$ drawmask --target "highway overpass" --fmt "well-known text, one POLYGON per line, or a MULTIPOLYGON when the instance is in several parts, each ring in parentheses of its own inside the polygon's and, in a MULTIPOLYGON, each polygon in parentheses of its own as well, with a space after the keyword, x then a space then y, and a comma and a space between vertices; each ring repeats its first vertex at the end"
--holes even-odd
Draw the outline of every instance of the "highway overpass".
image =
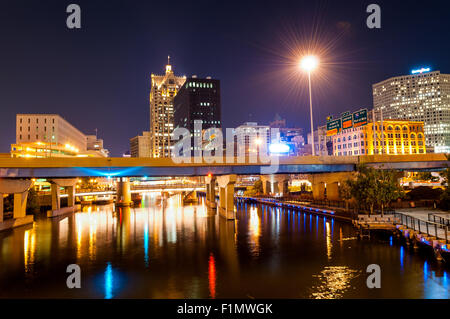
MULTIPOLYGON (((259 175, 263 167, 269 168, 269 164, 259 163, 211 163, 201 160, 197 163, 181 164, 175 163, 170 159, 136 158, 0 158, 0 178, 60 178, 83 177, 138 177, 189 176, 224 175, 234 174, 239 175, 259 175)), ((445 169, 449 163, 445 154, 418 154, 416 155, 378 155, 356 156, 313 156, 279 157, 279 165, 275 174, 304 174, 346 172, 355 171, 357 164, 363 163, 381 169, 394 169, 410 171, 433 171, 445 169)))

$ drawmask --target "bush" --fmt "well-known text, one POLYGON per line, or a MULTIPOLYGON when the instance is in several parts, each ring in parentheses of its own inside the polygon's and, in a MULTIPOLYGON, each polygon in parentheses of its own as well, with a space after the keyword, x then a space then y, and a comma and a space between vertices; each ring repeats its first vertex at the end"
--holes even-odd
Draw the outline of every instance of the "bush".
POLYGON ((439 200, 441 195, 443 191, 441 191, 443 190, 438 188, 434 189, 432 187, 424 186, 420 186, 418 187, 413 189, 406 194, 406 198, 409 200, 439 200))

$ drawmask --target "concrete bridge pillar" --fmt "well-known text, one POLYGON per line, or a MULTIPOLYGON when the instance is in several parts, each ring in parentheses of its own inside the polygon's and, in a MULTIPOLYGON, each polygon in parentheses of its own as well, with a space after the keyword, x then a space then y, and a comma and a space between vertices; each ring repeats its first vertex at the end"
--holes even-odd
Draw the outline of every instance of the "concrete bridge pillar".
POLYGON ((47 212, 47 217, 54 217, 63 215, 69 213, 75 212, 79 208, 75 204, 75 186, 78 179, 52 179, 50 181, 51 185, 52 209, 47 212), (64 188, 68 196, 68 203, 67 207, 61 208, 61 194, 60 190, 62 186, 64 188))
POLYGON ((71 207, 75 206, 75 186, 69 186, 66 188, 66 192, 68 195, 68 206, 71 207))
POLYGON ((119 206, 131 206, 133 203, 131 199, 131 193, 130 184, 128 178, 122 177, 117 181, 117 196, 116 205, 119 206))
POLYGON ((277 175, 276 178, 278 182, 278 192, 281 196, 285 196, 289 194, 289 184, 290 176, 288 175, 277 175))
POLYGON ((313 196, 314 199, 319 200, 324 199, 325 189, 326 184, 326 196, 328 200, 341 200, 339 192, 339 185, 349 179, 353 179, 355 176, 355 174, 351 172, 334 172, 332 173, 324 173, 314 174, 310 175, 310 180, 312 184, 313 196))
POLYGON ((271 189, 271 185, 270 181, 264 178, 264 180, 261 175, 261 179, 263 188, 263 193, 264 195, 268 195, 270 194, 272 190, 271 189))
POLYGON ((233 175, 226 175, 217 177, 217 180, 219 188, 219 214, 229 220, 235 220, 236 216, 234 209, 234 186, 237 179, 237 175, 231 174, 233 175))
POLYGON ((330 200, 340 200, 339 187, 339 182, 332 182, 326 184, 326 189, 327 199, 330 200))
POLYGON ((0 223, 4 222, 3 221, 4 211, 4 198, 2 193, 0 193, 0 223))
POLYGON ((286 174, 281 174, 277 175, 273 174, 275 175, 262 175, 260 176, 263 186, 263 191, 264 195, 275 194, 279 194, 282 196, 287 195, 289 192, 288 185, 290 177, 290 176, 286 174))
POLYGON ((26 207, 29 188, 30 189, 34 183, 30 180, 1 179, 0 180, 0 230, 9 229, 15 227, 33 223, 33 216, 30 215, 26 216, 26 207), (8 220, 4 220, 4 194, 14 194, 13 209, 13 218, 8 220))
POLYGON ((323 182, 314 182, 313 181, 312 186, 313 199, 317 200, 321 200, 325 198, 325 183, 323 182))
POLYGON ((206 188, 206 202, 207 206, 211 208, 215 208, 216 206, 215 196, 216 197, 215 191, 216 177, 214 176, 208 176, 205 178, 206 188))
POLYGON ((24 218, 26 215, 26 207, 28 194, 28 190, 27 190, 22 193, 14 193, 14 201, 13 206, 14 204, 13 211, 13 218, 15 219, 24 218))
POLYGON ((52 207, 52 211, 55 211, 60 209, 60 187, 59 185, 55 183, 51 183, 51 191, 52 207))

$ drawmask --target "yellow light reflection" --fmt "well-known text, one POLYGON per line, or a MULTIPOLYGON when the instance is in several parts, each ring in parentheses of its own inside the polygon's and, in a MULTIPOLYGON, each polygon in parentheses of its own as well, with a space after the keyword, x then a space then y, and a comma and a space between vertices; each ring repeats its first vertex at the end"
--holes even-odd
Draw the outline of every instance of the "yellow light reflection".
POLYGON ((34 229, 30 230, 25 231, 24 236, 24 266, 25 272, 29 272, 32 271, 32 267, 34 266, 35 258, 35 233, 34 229))
POLYGON ((327 220, 326 225, 326 239, 327 253, 327 257, 330 262, 332 255, 332 250, 333 244, 332 246, 331 237, 330 224, 327 220))
POLYGON ((319 285, 313 287, 313 291, 310 296, 310 298, 317 299, 331 299, 342 298, 344 294, 351 286, 350 284, 351 280, 359 276, 359 271, 353 270, 346 266, 330 266, 324 268, 319 275, 313 276, 319 279, 319 285))
POLYGON ((253 248, 251 250, 252 254, 255 255, 259 255, 259 242, 261 230, 261 225, 260 218, 258 214, 257 209, 256 207, 250 207, 249 232, 250 238, 249 238, 253 248))

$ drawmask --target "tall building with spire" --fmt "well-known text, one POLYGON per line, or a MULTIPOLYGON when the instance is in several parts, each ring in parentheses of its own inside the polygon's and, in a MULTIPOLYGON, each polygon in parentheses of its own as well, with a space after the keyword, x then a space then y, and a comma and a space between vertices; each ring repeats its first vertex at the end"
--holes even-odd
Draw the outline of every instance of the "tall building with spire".
POLYGON ((164 157, 170 157, 171 147, 171 137, 174 127, 174 114, 173 101, 176 94, 186 81, 186 77, 175 76, 170 63, 170 57, 168 57, 168 63, 166 67, 165 75, 159 75, 151 74, 150 107, 150 148, 151 156, 155 158, 164 157))

